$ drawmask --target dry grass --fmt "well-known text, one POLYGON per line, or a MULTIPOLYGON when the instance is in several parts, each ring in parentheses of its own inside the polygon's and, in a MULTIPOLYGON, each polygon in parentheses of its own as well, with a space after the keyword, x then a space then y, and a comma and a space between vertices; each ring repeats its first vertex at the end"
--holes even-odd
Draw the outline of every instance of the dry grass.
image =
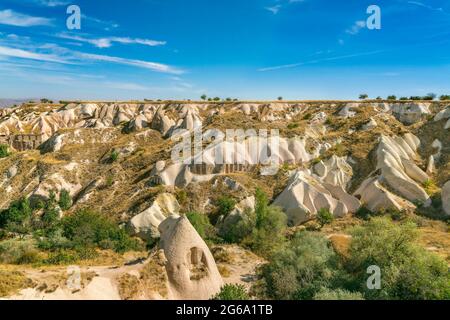
POLYGON ((127 273, 122 275, 121 275, 117 281, 118 283, 119 293, 120 297, 124 300, 131 300, 135 299, 139 296, 139 292, 138 288, 140 287, 140 280, 135 276, 127 273))
POLYGON ((34 283, 28 278, 23 273, 19 271, 7 270, 0 270, 0 297, 5 297, 10 296, 16 293, 20 290, 24 288, 31 287, 34 283))

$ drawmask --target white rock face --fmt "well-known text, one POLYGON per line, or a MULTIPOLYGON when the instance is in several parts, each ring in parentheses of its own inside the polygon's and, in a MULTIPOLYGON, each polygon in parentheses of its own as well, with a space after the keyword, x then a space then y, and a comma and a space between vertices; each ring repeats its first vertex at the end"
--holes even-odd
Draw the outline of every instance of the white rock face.
POLYGON ((273 204, 282 208, 286 213, 288 217, 288 221, 290 225, 298 225, 314 218, 318 211, 323 208, 327 209, 336 217, 344 217, 348 212, 353 212, 359 208, 359 202, 355 197, 348 195, 341 186, 321 182, 318 178, 313 176, 306 170, 299 171, 291 178, 287 187, 275 200, 273 204))
POLYGON ((341 117, 347 118, 351 118, 355 116, 356 114, 357 113, 353 110, 360 107, 360 104, 358 103, 348 103, 339 111, 338 115, 341 117))
POLYGON ((351 178, 353 174, 352 168, 346 161, 343 157, 332 156, 332 157, 325 161, 321 161, 314 166, 314 172, 320 177, 321 181, 332 185, 338 185, 345 189, 351 178))
POLYGON ((405 104, 397 103, 390 106, 393 113, 397 118, 401 122, 407 124, 412 124, 417 122, 423 120, 424 116, 431 114, 429 110, 430 103, 409 103, 405 104))
POLYGON ((368 209, 374 212, 390 209, 402 210, 408 208, 414 208, 414 204, 408 202, 392 193, 383 186, 380 181, 380 177, 373 177, 365 180, 354 194, 356 196, 360 198, 361 203, 365 204, 368 209))
POLYGON ((378 125, 375 119, 371 118, 370 117, 370 121, 362 126, 362 130, 367 131, 365 130, 370 130, 377 127, 378 125))
POLYGON ((160 247, 164 252, 166 260, 166 268, 168 279, 169 299, 180 300, 203 300, 210 299, 219 292, 223 284, 222 279, 210 250, 185 216, 179 217, 171 216, 159 225, 159 229, 161 236, 160 247))
POLYGON ((420 184, 429 179, 428 175, 413 162, 418 157, 416 151, 420 143, 419 139, 408 132, 403 138, 399 137, 392 137, 382 136, 377 151, 377 169, 381 169, 381 178, 394 190, 401 196, 412 202, 419 201, 428 206, 431 202, 430 198, 420 184))
POLYGON ((450 215, 450 181, 449 181, 443 186, 441 194, 443 207, 444 212, 448 215, 450 215))
POLYGON ((145 240, 154 239, 159 237, 159 233, 158 228, 161 222, 171 215, 178 215, 180 210, 180 206, 174 195, 167 193, 158 195, 151 207, 132 218, 127 227, 128 231, 133 235, 136 235, 145 240))

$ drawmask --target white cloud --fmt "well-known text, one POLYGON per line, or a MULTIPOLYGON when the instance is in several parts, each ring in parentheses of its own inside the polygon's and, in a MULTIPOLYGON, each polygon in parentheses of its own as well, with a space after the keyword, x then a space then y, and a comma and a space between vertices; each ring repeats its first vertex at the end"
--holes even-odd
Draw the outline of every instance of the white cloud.
POLYGON ((357 20, 350 28, 346 30, 346 33, 353 35, 354 35, 358 34, 361 30, 362 29, 366 27, 366 22, 363 20, 357 20))
POLYGON ((372 55, 377 54, 383 52, 382 50, 376 50, 378 51, 365 52, 339 56, 324 58, 312 60, 297 63, 268 67, 259 69, 257 70, 263 72, 268 71, 272 71, 276 70, 292 68, 304 65, 313 64, 323 62, 339 60, 352 58, 356 57, 372 55))
POLYGON ((57 35, 59 38, 71 40, 88 43, 95 46, 99 48, 108 48, 112 46, 114 42, 124 44, 138 44, 148 46, 162 46, 167 43, 164 41, 160 41, 148 39, 133 38, 125 37, 113 37, 93 38, 89 38, 75 35, 71 35, 63 33, 57 35))
POLYGON ((0 46, 0 56, 12 57, 15 58, 28 59, 42 61, 60 63, 69 63, 69 62, 57 56, 50 54, 43 54, 19 49, 0 46))
POLYGON ((274 5, 276 6, 269 7, 265 7, 265 9, 273 13, 273 14, 277 14, 280 10, 282 6, 280 5, 274 5))
POLYGON ((40 5, 48 7, 53 7, 69 5, 70 3, 69 1, 51 0, 35 0, 35 2, 36 2, 40 5))
POLYGON ((406 3, 422 7, 433 11, 437 11, 445 13, 445 12, 442 7, 437 8, 433 7, 418 1, 409 1, 406 3))
POLYGON ((35 17, 23 14, 7 9, 0 11, 0 24, 24 27, 37 26, 46 26, 51 25, 51 20, 46 18, 40 17, 35 17))
POLYGON ((50 53, 40 53, 29 50, 24 50, 10 47, 0 46, 0 56, 41 61, 65 64, 77 64, 84 63, 88 61, 95 62, 104 62, 130 66, 151 70, 157 72, 172 74, 183 74, 184 71, 166 64, 140 60, 130 59, 118 57, 85 53, 77 51, 73 51, 68 49, 51 44, 40 46, 38 48, 52 52, 50 53))
POLYGON ((139 60, 129 59, 104 55, 91 54, 87 53, 78 53, 79 57, 89 60, 107 62, 133 66, 141 68, 148 69, 153 71, 174 74, 182 74, 183 71, 165 64, 158 63, 139 60))

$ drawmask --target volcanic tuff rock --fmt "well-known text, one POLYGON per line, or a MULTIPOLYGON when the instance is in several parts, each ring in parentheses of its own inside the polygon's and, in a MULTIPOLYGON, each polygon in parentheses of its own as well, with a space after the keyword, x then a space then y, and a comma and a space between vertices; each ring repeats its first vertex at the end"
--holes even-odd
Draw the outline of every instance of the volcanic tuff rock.
POLYGON ((13 152, 11 156, 0 160, 0 207, 4 208, 22 196, 46 197, 52 189, 58 194, 63 188, 71 192, 74 201, 73 212, 85 205, 121 218, 121 222, 129 224, 131 232, 146 237, 149 229, 156 235, 158 224, 148 224, 154 217, 154 212, 178 213, 164 210, 165 205, 152 206, 147 202, 161 194, 182 188, 188 192, 187 202, 191 205, 190 210, 203 210, 213 194, 211 183, 214 177, 223 176, 229 192, 244 193, 246 198, 256 185, 267 189, 273 200, 287 212, 291 224, 298 224, 313 217, 322 208, 327 208, 337 216, 355 212, 361 204, 373 210, 392 208, 400 210, 430 204, 431 199, 423 186, 434 180, 438 190, 450 179, 448 160, 449 141, 446 132, 450 126, 450 108, 442 103, 374 102, 332 103, 328 102, 256 103, 192 103, 184 102, 109 103, 97 102, 93 103, 72 103, 64 105, 31 104, 0 110, 0 144, 7 143, 13 152), (280 133, 280 148, 276 151, 271 145, 271 139, 259 140, 250 136, 237 144, 207 140, 215 134, 226 129, 277 129, 280 133), (190 163, 177 163, 170 159, 178 138, 202 125, 205 140, 204 149, 189 156, 190 163), (21 141, 29 136, 38 135, 43 141, 39 151, 27 149, 21 141), (261 165, 258 160, 270 156, 280 164, 274 166, 261 165), (259 150, 257 160, 247 151, 250 144, 256 144, 259 150), (222 164, 217 164, 215 155, 229 149, 222 164), (196 195, 203 198, 195 205, 196 195), (202 190, 193 195, 189 190, 202 190), (130 222, 135 212, 141 213, 130 222), (152 218, 138 220, 149 214, 152 218), (243 161, 236 165, 236 157, 243 161))
POLYGON ((167 261, 166 266, 169 284, 169 298, 177 300, 202 300, 209 299, 219 292, 223 284, 223 281, 217 267, 213 257, 208 247, 190 223, 186 216, 179 217, 175 216, 171 216, 160 224, 159 229, 161 236, 160 247, 164 252, 165 257, 167 261))
POLYGON ((128 230, 132 235, 136 235, 146 240, 155 239, 160 236, 158 229, 161 222, 171 215, 178 215, 180 211, 180 206, 174 195, 168 193, 158 194, 151 207, 142 212, 131 219, 128 225, 128 230))
POLYGON ((449 181, 443 186, 442 191, 442 196, 443 208, 444 212, 448 215, 450 215, 450 181, 449 181))

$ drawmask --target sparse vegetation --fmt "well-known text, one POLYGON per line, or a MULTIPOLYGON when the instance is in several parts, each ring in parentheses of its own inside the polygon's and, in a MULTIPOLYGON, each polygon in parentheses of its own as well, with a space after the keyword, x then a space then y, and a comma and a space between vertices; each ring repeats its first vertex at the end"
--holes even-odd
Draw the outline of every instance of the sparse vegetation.
POLYGON ((250 297, 247 292, 244 286, 242 285, 228 284, 223 287, 222 288, 220 292, 212 299, 214 300, 250 300, 250 297))
POLYGON ((368 94, 360 94, 359 97, 360 100, 363 100, 368 99, 368 94))
POLYGON ((321 227, 322 227, 333 222, 334 218, 333 214, 327 209, 325 208, 321 208, 317 213, 317 219, 321 227))
POLYGON ((2 144, 0 144, 0 158, 5 158, 9 156, 9 154, 10 156, 9 149, 8 145, 2 144))

